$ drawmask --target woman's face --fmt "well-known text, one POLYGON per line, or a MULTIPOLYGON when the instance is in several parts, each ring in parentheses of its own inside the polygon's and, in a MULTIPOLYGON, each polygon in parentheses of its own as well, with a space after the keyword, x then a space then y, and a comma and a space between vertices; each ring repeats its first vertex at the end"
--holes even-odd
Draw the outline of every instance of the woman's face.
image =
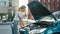
POLYGON ((25 10, 25 8, 21 8, 21 11, 24 12, 25 10))

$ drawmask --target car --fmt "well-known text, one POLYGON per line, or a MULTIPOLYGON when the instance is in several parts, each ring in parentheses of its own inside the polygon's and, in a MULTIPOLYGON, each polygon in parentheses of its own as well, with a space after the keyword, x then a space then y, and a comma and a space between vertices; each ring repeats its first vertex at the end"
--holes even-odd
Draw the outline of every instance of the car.
POLYGON ((57 19, 46 7, 39 2, 35 1, 31 1, 33 2, 28 3, 28 8, 30 9, 31 13, 33 16, 36 22, 29 25, 27 25, 31 28, 30 29, 29 33, 33 34, 60 34, 60 20, 57 19), (31 32, 32 32, 33 33, 31 33, 31 32))

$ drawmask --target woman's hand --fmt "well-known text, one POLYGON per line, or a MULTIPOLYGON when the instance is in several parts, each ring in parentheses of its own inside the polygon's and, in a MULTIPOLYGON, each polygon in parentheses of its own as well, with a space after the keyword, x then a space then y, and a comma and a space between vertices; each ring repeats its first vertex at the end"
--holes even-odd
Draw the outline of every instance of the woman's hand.
POLYGON ((30 28, 28 27, 23 28, 27 30, 30 31, 30 28))
POLYGON ((20 26, 23 28, 25 28, 25 26, 22 19, 24 18, 20 17, 20 26))

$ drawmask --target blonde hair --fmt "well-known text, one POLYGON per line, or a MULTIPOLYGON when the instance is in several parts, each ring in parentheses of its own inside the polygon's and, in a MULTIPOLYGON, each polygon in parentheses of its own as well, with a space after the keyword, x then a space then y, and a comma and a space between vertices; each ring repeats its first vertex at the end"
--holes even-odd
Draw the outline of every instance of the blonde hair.
POLYGON ((25 9, 27 7, 23 5, 17 9, 19 10, 17 11, 20 11, 20 9, 25 9))
POLYGON ((27 7, 26 6, 23 5, 19 8, 23 9, 27 7))

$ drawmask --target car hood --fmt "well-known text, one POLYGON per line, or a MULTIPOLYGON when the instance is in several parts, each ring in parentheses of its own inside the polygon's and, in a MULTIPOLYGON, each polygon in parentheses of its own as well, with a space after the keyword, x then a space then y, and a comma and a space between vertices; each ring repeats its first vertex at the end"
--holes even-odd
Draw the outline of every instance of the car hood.
POLYGON ((40 17, 45 16, 52 15, 52 13, 43 5, 39 2, 35 1, 31 1, 33 2, 28 3, 28 7, 30 10, 35 20, 38 20, 40 17))

